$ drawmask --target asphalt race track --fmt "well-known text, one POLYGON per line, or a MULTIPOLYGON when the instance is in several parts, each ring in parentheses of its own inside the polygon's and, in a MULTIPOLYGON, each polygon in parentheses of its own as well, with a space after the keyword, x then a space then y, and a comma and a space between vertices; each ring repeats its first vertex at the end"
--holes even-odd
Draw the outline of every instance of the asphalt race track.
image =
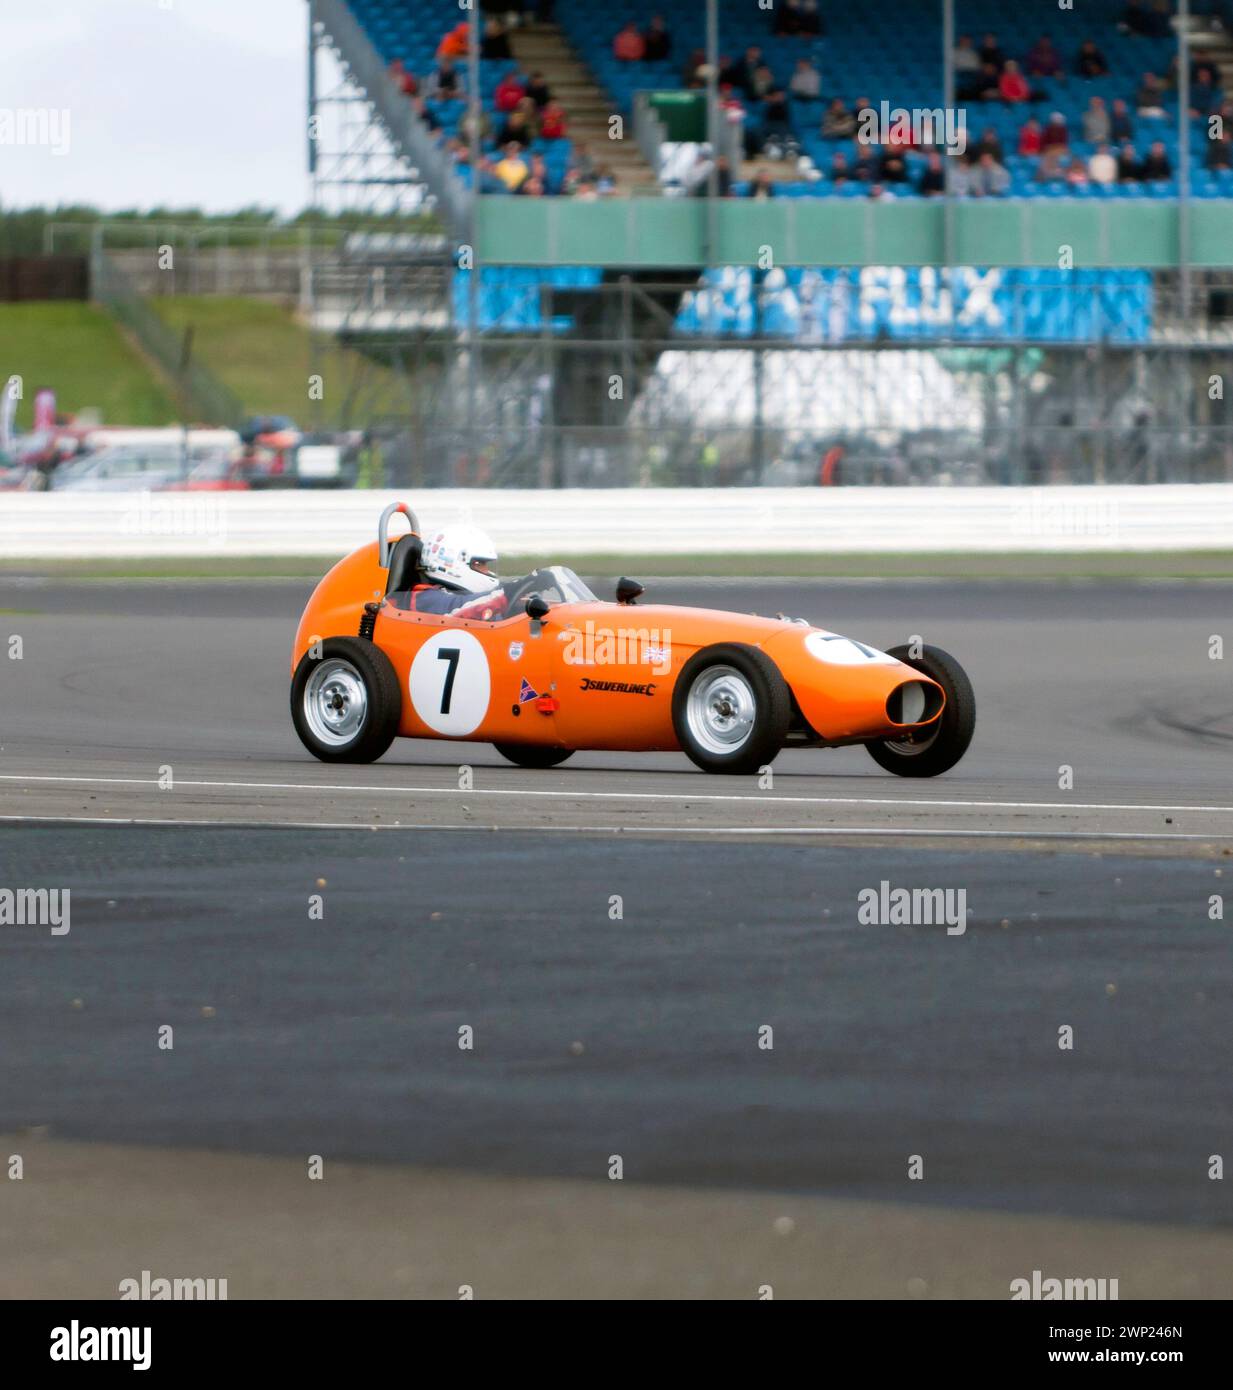
MULTIPOLYGON (((499 1226, 528 1292, 752 1292, 769 1267, 794 1292, 1006 1295, 1006 1280, 1054 1258, 1066 1273, 1122 1276, 1124 1294, 1233 1293, 1228 1183, 1209 1180, 1209 1155, 1233 1153, 1233 923, 1210 916, 1233 873, 1233 657, 1211 659, 1211 637, 1233 637, 1233 585, 653 580, 648 599, 800 616, 886 648, 916 633, 962 660, 978 693, 978 735, 964 763, 935 782, 897 781, 857 748, 783 755, 772 786, 702 775, 682 756, 579 755, 553 772, 518 771, 485 746, 401 742, 376 766, 334 769, 309 758, 287 717, 289 643, 307 583, 88 583, 0 578, 0 884, 70 887, 72 932, 0 926, 0 1143, 28 1155, 28 1182, 0 1184, 0 1216, 16 1234, 0 1257, 0 1292, 105 1290, 120 1277, 100 1251, 107 1219, 127 1201, 167 1219, 129 1222, 129 1264, 182 1249, 175 1217, 217 1164, 237 1194, 217 1257, 250 1293, 313 1290, 302 1248, 282 1284, 263 1263, 272 1189, 299 1203, 306 1155, 321 1154, 354 1184, 391 1185, 372 1208, 338 1210, 333 1260, 388 1201, 423 1206, 416 1250, 395 1252, 383 1292, 446 1292, 491 1254, 499 1226), (858 894, 881 883, 965 891, 964 928, 861 925, 858 894), (452 1244, 473 1254, 461 1273, 439 1252, 452 1244), (175 1027, 174 1051, 156 1047, 163 1024, 175 1027), (53 1217, 72 1191, 74 1221, 53 1217)), ((370 1265, 326 1289, 374 1292, 370 1265)))

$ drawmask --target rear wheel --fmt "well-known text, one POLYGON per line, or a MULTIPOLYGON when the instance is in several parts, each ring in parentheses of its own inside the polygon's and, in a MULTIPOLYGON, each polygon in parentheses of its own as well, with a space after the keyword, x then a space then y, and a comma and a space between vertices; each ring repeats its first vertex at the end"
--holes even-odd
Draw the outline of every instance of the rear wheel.
POLYGON ((509 761, 520 767, 535 769, 547 769, 559 765, 573 755, 574 750, 549 746, 517 744, 498 742, 493 745, 497 752, 509 761))
POLYGON ((901 777, 932 777, 948 771, 964 756, 973 736, 975 721, 975 699, 971 684, 959 663, 946 652, 936 647, 924 646, 917 657, 910 655, 910 647, 900 646, 889 650, 887 654, 930 677, 943 688, 947 702, 939 719, 918 734, 906 734, 903 738, 872 742, 866 745, 871 756, 881 766, 901 777))
POLYGON ((708 773, 749 774, 775 759, 784 741, 791 716, 791 698, 787 685, 774 663, 757 648, 735 644, 720 644, 699 650, 683 667, 673 693, 673 724, 680 745, 693 762, 708 773))
POLYGON ((364 763, 374 761, 386 752, 397 733, 401 715, 401 690, 397 676, 386 654, 371 642, 360 638, 338 637, 324 640, 316 656, 311 649, 302 658, 293 677, 290 700, 293 723, 302 742, 318 759, 328 762, 364 763))

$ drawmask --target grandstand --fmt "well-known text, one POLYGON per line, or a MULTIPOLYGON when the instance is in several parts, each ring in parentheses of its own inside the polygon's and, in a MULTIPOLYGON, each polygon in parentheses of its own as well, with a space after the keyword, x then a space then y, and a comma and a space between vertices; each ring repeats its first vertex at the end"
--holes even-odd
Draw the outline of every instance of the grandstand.
POLYGON ((836 442, 860 457, 936 458, 935 435, 951 411, 963 476, 986 481, 1224 476, 1232 464, 1220 405, 1198 389, 1233 332, 1233 135, 1221 137, 1233 56, 1221 0, 1170 9, 1164 0, 1091 0, 1079 10, 998 0, 925 0, 872 9, 820 0, 780 0, 770 9, 733 0, 648 0, 611 10, 560 0, 506 28, 503 6, 467 18, 451 0, 310 0, 314 53, 333 64, 372 131, 350 146, 382 149, 387 168, 366 155, 327 188, 361 209, 388 209, 392 190, 442 220, 447 248, 416 271, 378 251, 314 270, 317 325, 384 349, 415 331, 432 362, 436 415, 411 427, 463 456, 457 466, 492 482, 575 483, 697 478, 751 482, 797 470, 806 481, 836 442), (897 113, 945 116, 965 137, 953 147, 886 129, 897 113), (801 68, 817 73, 817 90, 777 100, 801 68), (670 52, 645 52, 655 14, 670 37, 670 52), (1019 65, 1025 91, 990 94, 1019 65), (633 48, 618 56, 619 33, 634 25, 633 48), (883 388, 889 373, 909 381, 898 395, 883 388), (876 138, 865 138, 864 111, 877 115, 876 138), (832 406, 850 400, 849 429, 832 406), (838 101, 846 122, 827 121, 838 101))

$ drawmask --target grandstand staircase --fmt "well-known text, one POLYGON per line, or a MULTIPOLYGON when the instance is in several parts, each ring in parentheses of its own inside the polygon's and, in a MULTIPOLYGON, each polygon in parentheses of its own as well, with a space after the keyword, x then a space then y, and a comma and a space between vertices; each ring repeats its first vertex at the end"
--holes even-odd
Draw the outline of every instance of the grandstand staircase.
POLYGON ((620 192, 627 192, 640 185, 656 186, 655 173, 643 156, 633 136, 632 118, 626 118, 622 140, 609 139, 609 121, 614 112, 610 101, 556 24, 538 22, 518 27, 510 32, 511 49, 515 58, 527 73, 542 72, 554 97, 564 105, 571 142, 584 142, 597 168, 609 168, 620 192))

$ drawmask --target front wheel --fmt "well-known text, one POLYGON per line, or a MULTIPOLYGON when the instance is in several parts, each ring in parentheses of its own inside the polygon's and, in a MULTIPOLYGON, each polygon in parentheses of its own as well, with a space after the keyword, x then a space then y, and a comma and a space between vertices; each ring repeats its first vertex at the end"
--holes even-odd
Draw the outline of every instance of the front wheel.
POLYGON ((397 733, 401 715, 401 688, 390 659, 368 639, 335 636, 322 642, 318 655, 311 648, 302 658, 293 677, 290 701, 294 726, 303 744, 319 759, 326 762, 366 763, 377 760, 387 751, 397 733))
POLYGON ((902 646, 888 650, 887 654, 930 677, 944 689, 945 706, 938 720, 919 733, 905 735, 900 739, 874 741, 866 745, 871 756, 883 768, 902 777, 932 777, 948 771, 963 757, 972 739, 975 723, 975 696, 969 680, 960 664, 946 652, 936 647, 924 646, 919 657, 910 656, 910 647, 902 646))
POLYGON ((791 695, 776 665, 760 649, 740 644, 719 644, 699 650, 683 667, 674 689, 672 713, 675 732, 683 751, 703 770, 714 773, 749 774, 774 760, 783 745, 791 715, 791 695))
POLYGON ((509 761, 520 767, 532 769, 547 769, 557 766, 572 756, 574 750, 550 746, 518 744, 498 742, 493 745, 497 752, 509 761))

